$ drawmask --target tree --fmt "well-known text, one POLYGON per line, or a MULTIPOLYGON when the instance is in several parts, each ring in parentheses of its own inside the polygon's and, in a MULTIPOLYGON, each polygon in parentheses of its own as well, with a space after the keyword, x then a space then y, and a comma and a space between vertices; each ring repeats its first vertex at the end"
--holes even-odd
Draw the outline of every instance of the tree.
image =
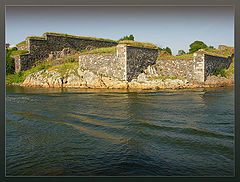
POLYGON ((15 73, 14 72, 14 66, 15 68, 14 63, 14 59, 11 57, 10 57, 12 50, 10 50, 6 49, 6 75, 11 74, 15 73))
POLYGON ((184 50, 179 50, 178 53, 178 55, 181 55, 186 54, 184 50))
POLYGON ((166 47, 165 50, 167 52, 171 55, 172 55, 172 52, 170 48, 168 47, 166 47))
POLYGON ((128 36, 127 35, 119 39, 119 41, 126 40, 130 40, 134 41, 134 36, 132 34, 128 36))
POLYGON ((164 48, 158 47, 158 50, 162 51, 166 51, 167 52, 171 55, 172 55, 172 52, 170 48, 168 47, 164 48))
POLYGON ((199 49, 203 49, 207 48, 207 45, 201 41, 196 41, 191 44, 190 45, 189 53, 193 53, 199 50, 199 49))
POLYGON ((134 36, 132 34, 129 36, 129 40, 133 40, 134 42, 134 36))

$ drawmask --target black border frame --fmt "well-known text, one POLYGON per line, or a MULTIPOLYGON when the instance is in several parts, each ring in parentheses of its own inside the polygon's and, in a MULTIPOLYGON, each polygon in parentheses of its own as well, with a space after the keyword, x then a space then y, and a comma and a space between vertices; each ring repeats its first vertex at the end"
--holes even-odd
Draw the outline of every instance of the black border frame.
POLYGON ((0 50, 0 109, 0 138, 1 142, 0 153, 0 181, 35 181, 80 181, 78 180, 85 181, 108 181, 117 180, 115 181, 123 180, 128 181, 132 180, 143 181, 157 181, 161 180, 168 181, 203 181, 207 180, 214 181, 240 181, 240 161, 240 156, 239 151, 240 147, 239 134, 240 134, 239 130, 240 115, 239 117, 240 105, 240 71, 236 71, 236 70, 240 70, 240 42, 240 4, 239 0, 168 0, 147 0, 149 1, 141 0, 83 0, 51 0, 53 1, 45 0, 1 0, 0 3, 0 50), (234 43, 235 53, 235 76, 234 74, 235 84, 234 91, 235 100, 234 105, 235 103, 235 176, 233 177, 127 177, 129 176, 121 177, 6 177, 5 174, 5 6, 10 6, 12 5, 21 5, 19 6, 28 5, 40 5, 49 6, 54 5, 58 6, 71 5, 81 5, 85 6, 98 5, 102 6, 115 5, 123 5, 132 6, 136 5, 145 6, 152 6, 156 5, 167 6, 233 6, 235 10, 234 22, 234 37, 235 41, 234 43))

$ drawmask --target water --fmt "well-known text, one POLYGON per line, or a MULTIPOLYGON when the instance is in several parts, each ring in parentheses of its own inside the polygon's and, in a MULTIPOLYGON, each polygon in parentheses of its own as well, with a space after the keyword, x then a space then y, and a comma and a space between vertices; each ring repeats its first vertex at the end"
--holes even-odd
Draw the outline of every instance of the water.
POLYGON ((143 91, 76 89, 43 89, 25 88, 13 86, 7 86, 6 103, 6 174, 10 176, 56 176, 60 175, 67 176, 197 176, 234 176, 234 95, 233 88, 203 89, 173 91, 169 90, 161 91, 143 91))

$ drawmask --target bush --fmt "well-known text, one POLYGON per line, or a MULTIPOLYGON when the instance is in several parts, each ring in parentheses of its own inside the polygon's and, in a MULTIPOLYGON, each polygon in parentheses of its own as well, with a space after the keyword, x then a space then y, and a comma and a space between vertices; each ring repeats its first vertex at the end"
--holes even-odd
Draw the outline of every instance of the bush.
POLYGON ((214 69, 213 75, 214 74, 216 76, 218 76, 220 74, 218 66, 217 65, 214 69))
POLYGON ((178 55, 182 55, 186 54, 184 50, 179 50, 178 53, 178 55))
POLYGON ((67 61, 68 63, 72 63, 75 62, 75 58, 68 58, 67 61))
POLYGON ((220 74, 222 77, 226 77, 227 76, 226 69, 222 69, 220 70, 220 74))
POLYGON ((218 66, 217 65, 214 69, 214 73, 212 73, 216 76, 221 75, 223 77, 227 77, 227 74, 226 69, 220 69, 220 71, 218 66))
POLYGON ((18 78, 19 77, 22 77, 23 75, 23 73, 21 71, 17 73, 18 78))

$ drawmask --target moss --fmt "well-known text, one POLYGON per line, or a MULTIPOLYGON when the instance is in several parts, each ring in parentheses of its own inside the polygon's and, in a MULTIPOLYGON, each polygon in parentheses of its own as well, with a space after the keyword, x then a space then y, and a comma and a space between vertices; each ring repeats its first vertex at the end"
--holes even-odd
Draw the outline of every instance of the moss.
POLYGON ((125 44, 130 46, 139 47, 146 48, 157 49, 157 46, 151 43, 147 43, 134 41, 130 40, 125 40, 117 42, 120 44, 125 44))
POLYGON ((23 41, 17 44, 15 45, 17 46, 21 45, 26 44, 26 41, 23 41))

